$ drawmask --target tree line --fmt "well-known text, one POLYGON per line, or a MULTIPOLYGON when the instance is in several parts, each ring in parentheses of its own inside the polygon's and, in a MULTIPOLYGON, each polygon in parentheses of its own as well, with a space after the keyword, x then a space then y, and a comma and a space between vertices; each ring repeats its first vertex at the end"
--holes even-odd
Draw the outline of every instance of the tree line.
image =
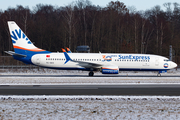
POLYGON ((7 21, 11 20, 16 22, 29 38, 37 47, 50 51, 61 51, 61 48, 69 47, 74 53, 76 50, 76 46, 82 45, 86 45, 90 46, 91 52, 116 53, 135 53, 156 54, 169 57, 169 45, 173 46, 175 58, 174 61, 179 64, 180 56, 180 5, 177 3, 164 3, 163 6, 164 10, 158 5, 149 10, 143 11, 138 11, 133 7, 128 7, 122 2, 118 1, 112 2, 114 1, 109 2, 106 7, 102 7, 93 5, 89 0, 77 0, 66 6, 56 6, 40 4, 36 5, 31 11, 28 7, 25 7, 19 5, 15 8, 9 8, 6 10, 0 12, 0 56, 5 55, 4 51, 13 50, 12 44, 8 28, 7 21))

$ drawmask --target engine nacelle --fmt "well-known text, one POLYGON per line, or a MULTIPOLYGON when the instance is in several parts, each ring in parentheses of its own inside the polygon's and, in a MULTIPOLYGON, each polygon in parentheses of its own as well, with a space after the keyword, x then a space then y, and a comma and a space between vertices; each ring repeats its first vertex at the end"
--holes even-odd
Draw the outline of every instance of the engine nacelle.
POLYGON ((119 70, 118 66, 110 66, 106 67, 102 67, 102 74, 119 74, 119 70))

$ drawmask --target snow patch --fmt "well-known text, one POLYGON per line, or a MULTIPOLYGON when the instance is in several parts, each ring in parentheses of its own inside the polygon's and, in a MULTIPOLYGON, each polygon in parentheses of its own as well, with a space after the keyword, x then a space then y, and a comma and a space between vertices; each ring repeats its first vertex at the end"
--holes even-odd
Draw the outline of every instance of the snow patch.
POLYGON ((180 97, 175 96, 171 97, 165 96, 0 96, 0 115, 1 119, 52 119, 56 120, 63 119, 77 119, 81 120, 88 119, 131 119, 135 120, 144 119, 180 119, 180 97))

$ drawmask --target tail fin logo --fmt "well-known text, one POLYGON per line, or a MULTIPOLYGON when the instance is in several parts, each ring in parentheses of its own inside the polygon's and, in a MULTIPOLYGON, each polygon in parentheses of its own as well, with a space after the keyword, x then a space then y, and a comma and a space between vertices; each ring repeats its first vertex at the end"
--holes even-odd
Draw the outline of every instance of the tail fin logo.
POLYGON ((19 32, 16 28, 15 31, 12 31, 12 35, 11 36, 13 44, 16 44, 18 40, 22 40, 27 42, 27 44, 33 44, 31 42, 21 30, 20 28, 19 30, 19 32))

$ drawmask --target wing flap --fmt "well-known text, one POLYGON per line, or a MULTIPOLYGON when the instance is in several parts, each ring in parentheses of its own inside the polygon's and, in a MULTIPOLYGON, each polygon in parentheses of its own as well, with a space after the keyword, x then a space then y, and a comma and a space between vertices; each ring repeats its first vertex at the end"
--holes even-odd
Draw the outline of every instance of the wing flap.
POLYGON ((79 64, 78 65, 83 67, 90 68, 97 68, 103 65, 100 65, 102 64, 88 62, 76 61, 71 60, 73 61, 71 62, 75 62, 79 64))

